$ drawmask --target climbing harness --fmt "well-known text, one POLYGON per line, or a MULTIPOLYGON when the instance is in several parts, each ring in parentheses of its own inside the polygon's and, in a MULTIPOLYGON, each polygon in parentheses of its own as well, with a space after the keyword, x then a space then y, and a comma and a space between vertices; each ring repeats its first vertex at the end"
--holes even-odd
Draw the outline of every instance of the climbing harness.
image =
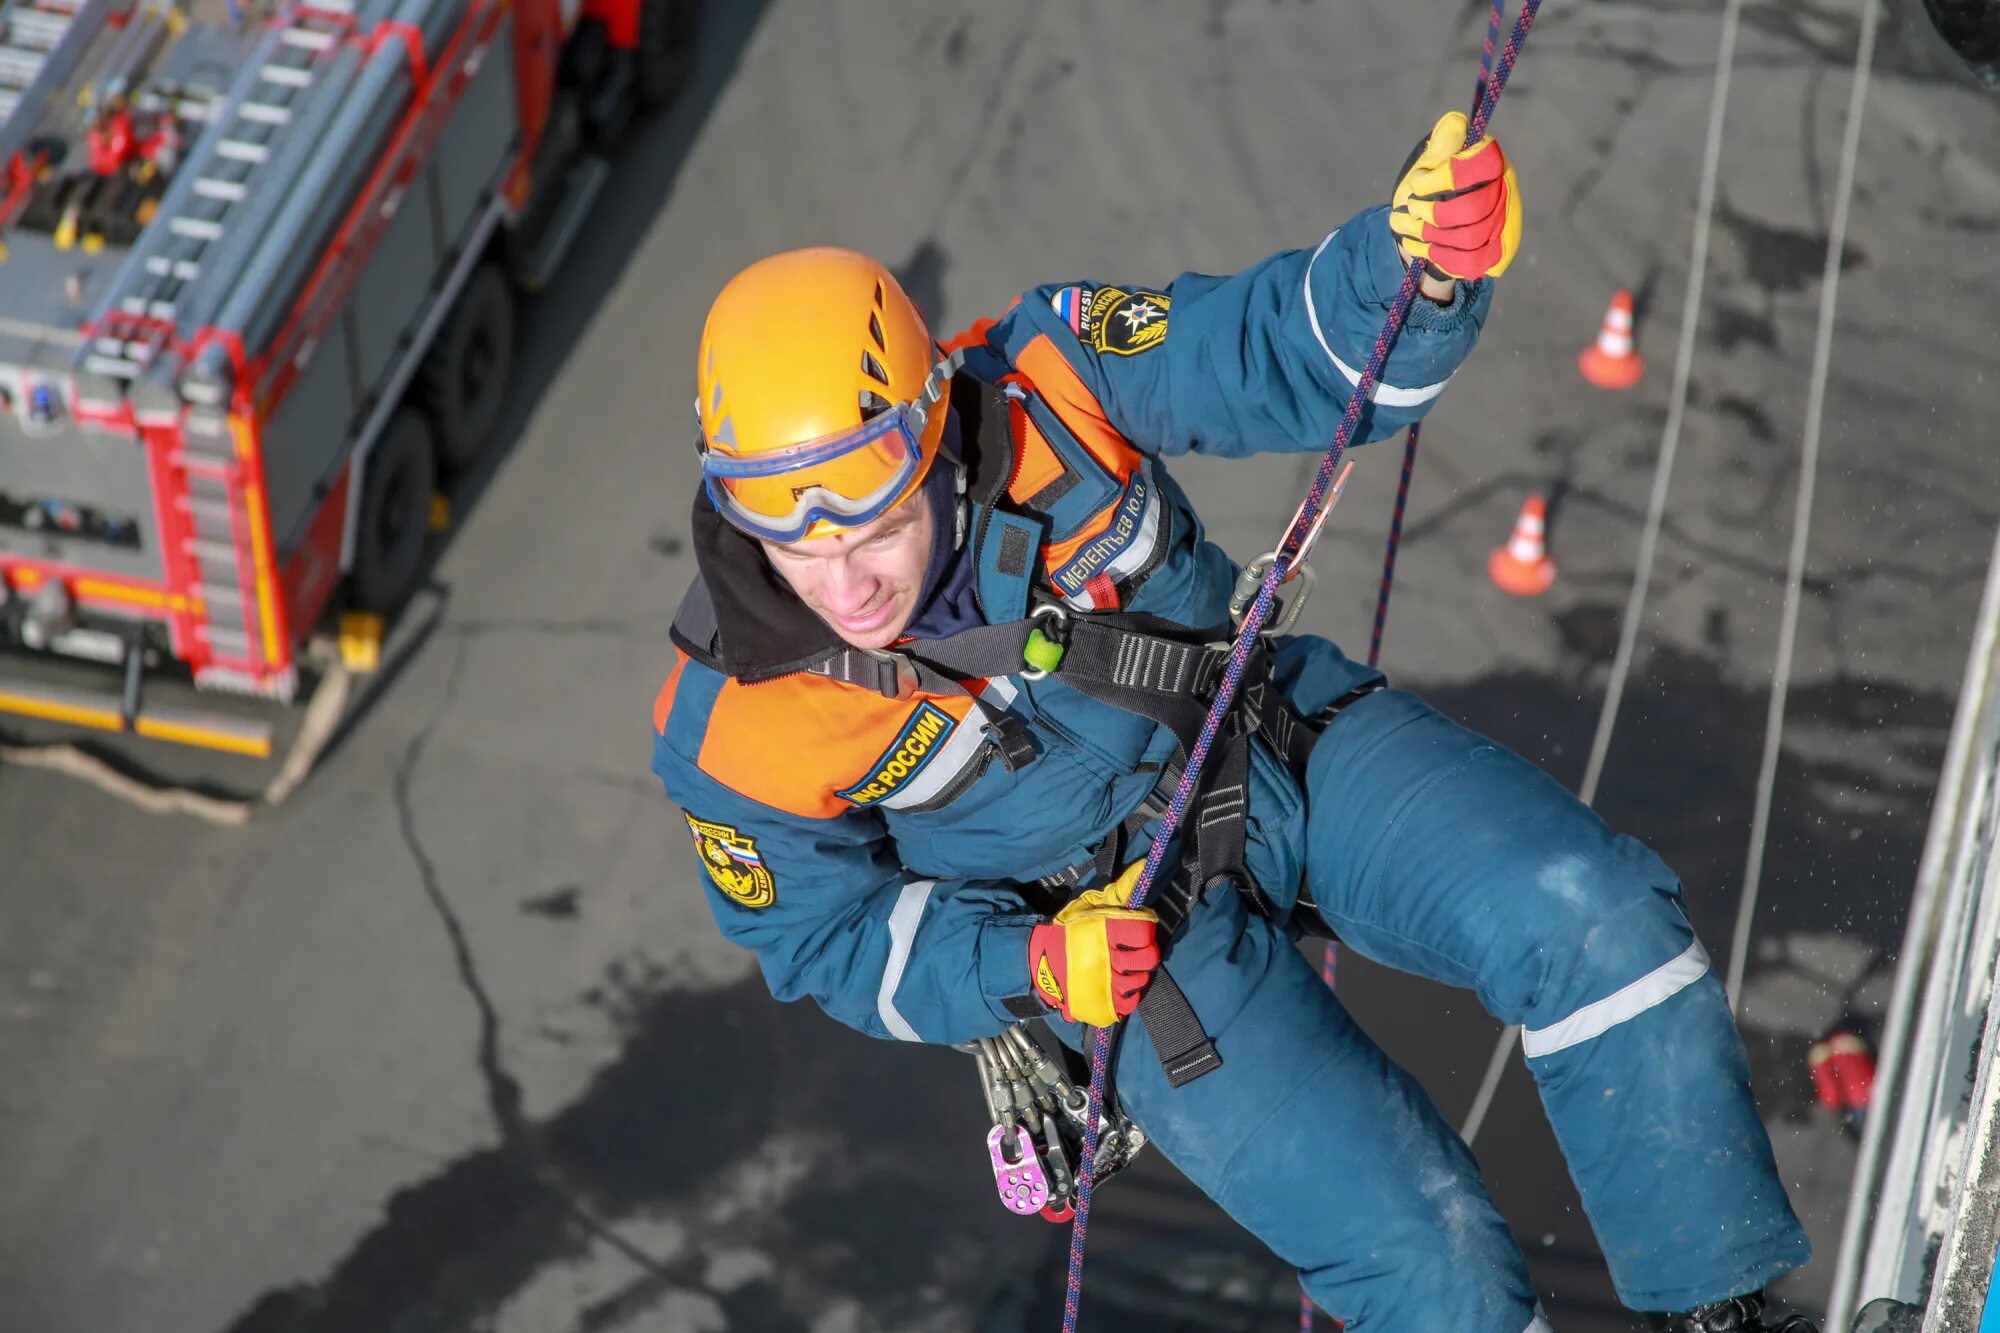
MULTIPOLYGON (((1309 538, 1339 466, 1414 298, 1425 263, 1418 259, 1410 264, 1360 377, 1353 386, 1343 416, 1304 501, 1279 546, 1242 621, 1214 696, 1130 899, 1131 907, 1145 906, 1174 836, 1195 797, 1208 756, 1230 713, 1247 668, 1263 634, 1277 590, 1309 538)), ((1082 1270, 1099 1140, 1098 1124, 1110 1078, 1112 1031, 1097 1029, 1091 1047, 1091 1075, 1084 1156, 1080 1167, 1065 1300, 1064 1333, 1075 1333, 1080 1306, 1082 1270)), ((1482 78, 1466 141, 1469 147, 1483 135, 1541 2, 1525 0, 1520 15, 1490 75, 1482 78)))

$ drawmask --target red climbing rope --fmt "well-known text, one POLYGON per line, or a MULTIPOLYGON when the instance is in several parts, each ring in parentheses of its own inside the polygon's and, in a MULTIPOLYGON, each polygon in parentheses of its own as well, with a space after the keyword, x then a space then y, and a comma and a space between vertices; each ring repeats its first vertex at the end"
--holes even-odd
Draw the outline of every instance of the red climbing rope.
MULTIPOLYGON (((1131 907, 1143 906, 1190 803, 1212 745, 1235 698, 1248 659, 1267 620, 1277 590, 1325 502, 1336 469, 1355 430, 1415 296, 1425 262, 1417 259, 1410 264, 1359 379, 1353 386, 1343 416, 1301 508, 1279 546, 1255 598, 1246 611, 1225 670, 1200 733, 1129 900, 1131 907)), ((1078 1170, 1079 1183, 1071 1241, 1063 1330, 1075 1333, 1079 1314, 1085 1241, 1093 1197, 1092 1165, 1097 1151, 1104 1095, 1110 1081, 1109 1063, 1112 1029, 1094 1030, 1084 1155, 1078 1170)), ((1474 144, 1484 133, 1542 0, 1524 0, 1523 8, 1490 76, 1483 77, 1465 145, 1474 144)))

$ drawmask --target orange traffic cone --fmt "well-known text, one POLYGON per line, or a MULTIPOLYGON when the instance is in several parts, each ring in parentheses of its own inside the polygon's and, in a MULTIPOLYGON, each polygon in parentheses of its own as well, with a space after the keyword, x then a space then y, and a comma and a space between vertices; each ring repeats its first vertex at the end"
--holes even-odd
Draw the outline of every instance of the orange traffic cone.
POLYGON ((1507 544, 1490 553, 1488 566, 1491 579, 1501 590, 1516 596, 1532 596, 1545 592, 1556 580, 1556 568, 1546 551, 1546 503, 1541 495, 1533 495, 1524 503, 1507 544))
POLYGON ((1643 375, 1644 361, 1635 351, 1633 336, 1633 298, 1628 290, 1620 289, 1615 294, 1605 315, 1595 342, 1579 354, 1579 368, 1585 378, 1598 387, 1606 389, 1624 389, 1636 384, 1643 375))

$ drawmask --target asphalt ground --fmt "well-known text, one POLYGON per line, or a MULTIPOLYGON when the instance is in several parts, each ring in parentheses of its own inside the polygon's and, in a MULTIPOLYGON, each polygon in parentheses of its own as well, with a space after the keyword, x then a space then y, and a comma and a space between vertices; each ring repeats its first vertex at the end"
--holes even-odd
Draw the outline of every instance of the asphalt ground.
MULTIPOLYGON (((1275 3, 719 5, 694 93, 625 146, 603 204, 557 286, 529 307, 509 439, 456 497, 459 518, 377 676, 306 789, 239 830, 140 814, 75 781, 0 766, 0 1328, 41 1333, 326 1330, 1002 1330, 1054 1326, 1068 1232, 1004 1213, 982 1179, 982 1109, 964 1056, 873 1042, 766 994, 749 958, 720 942, 695 886, 685 830, 647 772, 649 702, 670 658, 665 628, 686 579, 691 349, 705 303, 736 266, 795 243, 847 242, 891 260, 940 328, 957 328, 1044 279, 1164 282, 1182 270, 1226 271, 1324 232, 1382 195, 1413 138, 1471 92, 1484 6, 1275 3)), ((1853 1147, 1811 1099, 1805 1047, 1825 1025, 1883 1002, 2000 501, 1993 440, 2000 112, 1905 4, 1885 16, 1859 148, 1800 628, 1743 1015, 1760 1100, 1820 1257, 1780 1288, 1808 1310, 1824 1297, 1853 1147)), ((1527 240, 1477 353, 1430 418, 1384 657, 1398 681, 1576 783, 1597 721, 1667 412, 1721 5, 1550 2, 1496 120, 1528 198, 1527 240), (1531 491, 1551 493, 1558 586, 1535 602, 1497 593, 1483 563, 1531 491), (1646 380, 1622 395, 1585 386, 1574 363, 1618 285, 1638 291, 1646 380)), ((1745 6, 1691 390, 1651 594, 1597 805, 1679 869, 1710 952, 1724 956, 1737 910, 1778 622, 1858 2, 1745 6)), ((1085 1327, 1278 1328, 1296 1317, 1292 1276, 1153 1156, 1104 1191, 1092 1231, 1085 1327)), ((1617 1307, 1517 1056, 1476 1146, 1564 1333, 1639 1327, 1617 1307)), ((1470 1105, 1498 1028, 1470 998, 1344 957, 1343 998, 1455 1121, 1470 1105)), ((1307 625, 1363 650, 1397 464, 1393 444, 1369 450, 1316 558, 1322 584, 1307 625)), ((1265 548, 1297 500, 1310 459, 1179 465, 1215 535, 1242 559, 1265 548)), ((154 772, 245 788, 260 775, 141 746, 123 757, 154 772)))

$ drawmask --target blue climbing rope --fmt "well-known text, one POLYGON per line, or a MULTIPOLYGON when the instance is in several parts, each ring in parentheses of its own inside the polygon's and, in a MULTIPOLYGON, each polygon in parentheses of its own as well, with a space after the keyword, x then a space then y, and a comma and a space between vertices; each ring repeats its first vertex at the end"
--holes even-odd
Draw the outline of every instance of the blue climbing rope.
MULTIPOLYGON (((1411 307, 1425 261, 1411 261, 1359 379, 1353 386, 1345 410, 1304 502, 1276 552, 1253 601, 1247 609, 1215 696, 1127 904, 1132 907, 1143 906, 1192 799, 1212 745, 1236 696, 1250 655, 1268 618, 1278 588, 1324 504, 1331 481, 1411 307)), ((1093 1198, 1092 1168, 1099 1144, 1099 1122, 1109 1081, 1110 1027, 1094 1030, 1084 1148, 1072 1232, 1064 1310, 1063 1333, 1075 1333, 1079 1314, 1086 1235, 1093 1198)), ((1489 76, 1483 78, 1465 143, 1469 147, 1482 136, 1515 64, 1541 0, 1524 0, 1523 8, 1489 76)), ((1406 455, 1405 489, 1414 448, 1406 455)), ((1488 29, 1497 33, 1497 5, 1488 29)), ((1378 606, 1378 625, 1387 610, 1378 606)))
MULTIPOLYGON (((1416 456, 1420 441, 1420 423, 1413 423, 1408 430, 1400 480, 1387 541, 1367 663, 1371 668, 1378 667, 1397 557, 1416 456)), ((1492 0, 1482 48, 1481 68, 1473 101, 1476 116, 1481 112, 1491 118, 1490 100, 1497 100, 1497 89, 1492 88, 1496 49, 1503 24, 1502 0, 1492 0)), ((1512 45, 1516 56, 1522 30, 1512 45)), ((1483 121, 1476 121, 1473 130, 1475 138, 1483 121)), ((1333 984, 1329 970, 1328 985, 1333 984)))
MULTIPOLYGON (((1420 445, 1421 423, 1414 423, 1408 428, 1399 482, 1386 543, 1367 662, 1371 669, 1379 666, 1396 565, 1417 453, 1420 445)), ((1477 108, 1485 102, 1503 18, 1500 0, 1492 0, 1482 51, 1481 70, 1472 104, 1477 108)), ((1339 952, 1338 941, 1329 937, 1324 944, 1320 973, 1323 982, 1330 991, 1337 989, 1339 952)), ((1314 1333, 1316 1308, 1310 1296, 1301 1291, 1299 1333, 1314 1333)))

